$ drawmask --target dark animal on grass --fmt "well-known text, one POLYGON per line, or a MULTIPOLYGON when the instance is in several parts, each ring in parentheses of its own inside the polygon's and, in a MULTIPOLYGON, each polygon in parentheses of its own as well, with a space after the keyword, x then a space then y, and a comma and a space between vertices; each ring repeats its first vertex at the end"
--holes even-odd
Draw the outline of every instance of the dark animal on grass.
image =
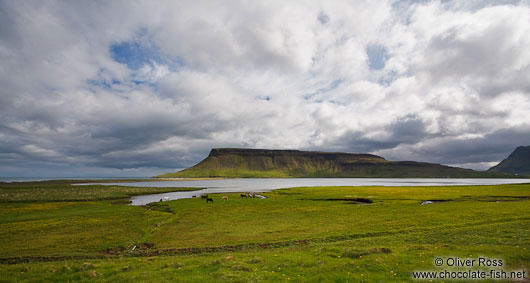
POLYGON ((208 195, 201 195, 201 199, 207 199, 208 197, 208 195))
POLYGON ((211 198, 206 198, 206 203, 211 202, 213 203, 213 199, 211 198))
POLYGON ((241 198, 248 198, 248 195, 246 194, 241 194, 241 198))

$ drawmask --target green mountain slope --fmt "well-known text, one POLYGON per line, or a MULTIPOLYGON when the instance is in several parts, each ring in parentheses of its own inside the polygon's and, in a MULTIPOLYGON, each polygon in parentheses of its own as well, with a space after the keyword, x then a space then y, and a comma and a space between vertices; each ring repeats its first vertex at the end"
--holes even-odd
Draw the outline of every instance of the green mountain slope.
POLYGON ((506 177, 506 174, 495 172, 482 172, 430 163, 407 161, 389 161, 377 155, 344 153, 284 150, 248 149, 226 148, 212 149, 208 157, 196 165, 179 172, 164 174, 156 177, 214 177, 247 178, 253 177, 260 178, 305 177, 366 177, 409 178, 443 178, 447 177, 460 178, 506 177))
POLYGON ((497 165, 489 169, 488 171, 493 172, 501 172, 513 174, 526 175, 530 175, 530 146, 520 146, 515 149, 507 158, 502 161, 497 165))

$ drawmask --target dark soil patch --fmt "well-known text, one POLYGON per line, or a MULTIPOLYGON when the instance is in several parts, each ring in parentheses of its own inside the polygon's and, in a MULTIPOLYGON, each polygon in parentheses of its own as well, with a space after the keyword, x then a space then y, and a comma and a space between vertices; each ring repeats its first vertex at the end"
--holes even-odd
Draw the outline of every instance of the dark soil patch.
POLYGON ((150 210, 151 210, 170 213, 173 214, 177 213, 167 204, 165 203, 156 202, 152 202, 154 203, 150 203, 142 207, 149 209, 150 210))
POLYGON ((133 253, 138 254, 147 254, 153 252, 155 245, 151 243, 142 243, 134 246, 133 247, 131 250, 133 253))
POLYGON ((69 260, 95 259, 97 259, 106 258, 103 256, 51 256, 47 257, 37 256, 25 256, 21 257, 0 258, 0 264, 16 264, 34 262, 49 262, 69 260))
POLYGON ((331 198, 329 199, 305 199, 303 200, 321 201, 346 201, 352 203, 359 203, 370 204, 374 202, 370 199, 366 198, 331 198))
POLYGON ((492 202, 506 202, 521 201, 530 200, 530 196, 481 196, 477 197, 469 196, 462 196, 467 200, 479 201, 492 202))
POLYGON ((109 255, 113 256, 123 254, 127 248, 119 246, 121 247, 115 247, 106 249, 100 252, 102 254, 109 255))

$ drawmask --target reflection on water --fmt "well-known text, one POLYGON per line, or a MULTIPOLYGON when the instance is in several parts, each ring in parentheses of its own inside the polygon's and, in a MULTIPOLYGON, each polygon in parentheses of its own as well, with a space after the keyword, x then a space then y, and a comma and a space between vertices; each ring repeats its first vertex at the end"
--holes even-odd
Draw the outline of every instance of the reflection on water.
POLYGON ((131 198, 132 205, 144 205, 151 202, 155 202, 167 196, 171 200, 186 198, 190 198, 204 194, 239 192, 264 192, 276 189, 295 187, 332 186, 438 186, 461 185, 489 185, 519 183, 530 183, 530 179, 439 179, 371 178, 262 178, 246 178, 244 179, 232 179, 210 180, 178 181, 150 182, 116 183, 105 183, 105 185, 138 186, 136 187, 183 187, 206 188, 204 189, 195 191, 163 193, 157 194, 137 196, 131 198))

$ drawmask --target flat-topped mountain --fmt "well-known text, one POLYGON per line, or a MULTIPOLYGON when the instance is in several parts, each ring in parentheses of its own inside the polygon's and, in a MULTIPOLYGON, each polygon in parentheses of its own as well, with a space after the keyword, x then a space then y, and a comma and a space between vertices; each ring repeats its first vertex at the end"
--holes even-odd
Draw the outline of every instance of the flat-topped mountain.
POLYGON ((174 173, 164 174, 156 177, 213 177, 248 178, 252 177, 261 178, 306 177, 375 177, 398 178, 444 178, 448 177, 457 178, 504 177, 508 175, 497 172, 482 172, 437 164, 409 161, 389 161, 379 156, 370 154, 287 150, 249 149, 229 148, 212 149, 208 157, 190 168, 174 173))
POLYGON ((512 174, 526 175, 530 175, 530 146, 519 146, 505 159, 495 166, 489 169, 488 171, 509 173, 512 174))

